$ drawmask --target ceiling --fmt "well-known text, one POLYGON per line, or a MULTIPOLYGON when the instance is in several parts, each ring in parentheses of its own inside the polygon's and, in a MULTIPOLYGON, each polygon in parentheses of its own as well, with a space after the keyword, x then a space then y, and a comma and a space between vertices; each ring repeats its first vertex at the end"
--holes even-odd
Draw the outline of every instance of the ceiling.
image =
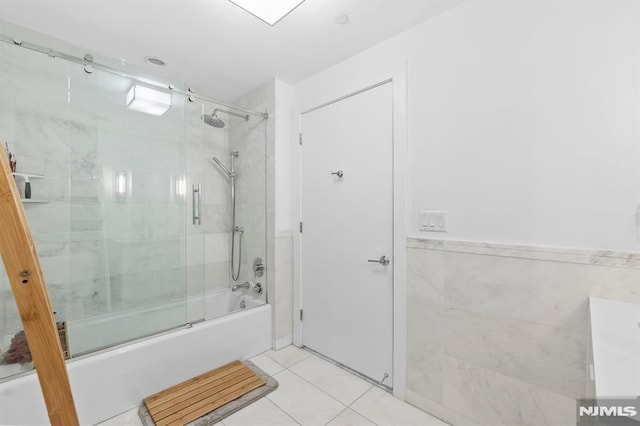
POLYGON ((184 79, 197 92, 224 102, 231 102, 252 89, 276 77, 292 85, 330 66, 459 4, 464 0, 307 0, 272 28, 227 0, 0 0, 0 19, 61 39, 113 58, 125 60, 129 65, 176 79, 184 79), (161 70, 145 63, 143 56, 159 56, 168 64, 161 70), (338 11, 349 16, 349 24, 339 25, 332 21, 338 11))

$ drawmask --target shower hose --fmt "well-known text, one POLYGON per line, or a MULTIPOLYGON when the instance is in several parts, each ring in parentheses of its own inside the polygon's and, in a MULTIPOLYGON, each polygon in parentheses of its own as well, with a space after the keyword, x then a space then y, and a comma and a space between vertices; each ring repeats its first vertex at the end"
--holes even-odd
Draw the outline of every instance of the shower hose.
POLYGON ((242 255, 242 237, 244 232, 243 228, 234 227, 232 230, 231 258, 231 273, 233 281, 237 281, 239 277, 240 273, 240 266, 242 255), (235 253, 235 247, 236 233, 240 233, 239 237, 238 246, 239 246, 237 264, 238 262, 237 271, 236 273, 234 265, 235 253))

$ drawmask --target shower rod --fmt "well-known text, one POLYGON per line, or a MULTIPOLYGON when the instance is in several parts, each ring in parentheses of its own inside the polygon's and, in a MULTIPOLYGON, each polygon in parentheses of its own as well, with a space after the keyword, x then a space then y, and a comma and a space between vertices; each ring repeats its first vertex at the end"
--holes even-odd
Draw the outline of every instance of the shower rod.
POLYGON ((45 54, 52 58, 58 58, 84 66, 87 73, 93 72, 90 68, 94 68, 144 84, 154 86, 158 88, 168 89, 174 92, 187 96, 188 100, 193 102, 195 98, 225 107, 261 117, 264 119, 270 118, 268 112, 257 112, 221 102, 211 98, 194 93, 191 89, 183 90, 177 88, 172 84, 166 84, 124 72, 110 66, 93 62, 93 56, 90 54, 85 54, 83 58, 78 57, 33 43, 27 42, 20 39, 11 37, 0 33, 0 41, 12 45, 45 54))

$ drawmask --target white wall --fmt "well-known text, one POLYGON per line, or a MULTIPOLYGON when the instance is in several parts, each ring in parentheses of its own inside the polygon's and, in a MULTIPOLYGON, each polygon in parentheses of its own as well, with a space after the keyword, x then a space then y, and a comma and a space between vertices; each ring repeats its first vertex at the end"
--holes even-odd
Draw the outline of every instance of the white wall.
POLYGON ((285 235, 291 235, 292 227, 292 157, 292 135, 295 131, 293 124, 293 87, 276 78, 275 83, 275 184, 275 208, 276 236, 285 235))
POLYGON ((293 149, 294 145, 293 138, 297 128, 293 119, 293 87, 276 78, 275 83, 275 142, 274 151, 275 191, 274 270, 274 285, 271 294, 270 301, 273 307, 273 349, 280 349, 292 343, 293 339, 293 230, 293 205, 292 199, 293 193, 292 177, 293 149))
POLYGON ((628 250, 640 250, 640 243, 636 238, 635 209, 640 202, 638 132, 638 2, 630 0, 543 1, 539 0, 497 0, 468 2, 302 82, 295 86, 296 112, 376 82, 400 61, 408 61, 408 109, 409 161, 408 232, 409 236, 628 250), (420 232, 417 224, 419 210, 448 210, 450 231, 446 234, 420 232))

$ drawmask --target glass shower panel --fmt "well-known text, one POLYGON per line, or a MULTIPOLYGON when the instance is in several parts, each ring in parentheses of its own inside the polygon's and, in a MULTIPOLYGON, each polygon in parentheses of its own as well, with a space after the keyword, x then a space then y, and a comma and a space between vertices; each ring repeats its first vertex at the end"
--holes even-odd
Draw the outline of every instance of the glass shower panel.
MULTIPOLYGON (((69 246, 70 212, 68 202, 69 155, 68 88, 68 78, 69 66, 67 62, 9 44, 1 43, 0 51, 0 140, 15 156, 17 165, 15 179, 20 192, 50 293, 56 292, 59 298, 52 300, 54 309, 58 310, 60 300, 71 298, 71 291, 66 285, 69 280, 69 246)), ((29 370, 33 367, 21 323, 5 271, 0 266, 0 380, 14 374, 29 370)), ((29 33, 3 22, 0 26, 0 32, 22 38, 29 33)), ((43 37, 34 37, 33 42, 41 42, 43 37)))
POLYGON ((96 68, 87 72, 81 65, 70 70, 71 135, 70 140, 70 210, 71 224, 69 249, 71 258, 70 283, 83 292, 73 310, 68 312, 70 347, 73 355, 90 351, 184 325, 187 321, 187 288, 185 207, 191 196, 185 182, 185 100, 183 95, 96 68), (151 90, 171 99, 170 108, 160 116, 127 108, 128 96, 133 91, 151 90))
MULTIPOLYGON (((202 133, 204 161, 203 166, 203 179, 205 200, 203 229, 205 241, 205 259, 204 263, 205 277, 205 286, 208 302, 222 291, 228 291, 231 282, 230 265, 230 231, 232 224, 230 198, 230 181, 228 176, 214 163, 213 158, 217 158, 225 166, 230 167, 229 127, 218 128, 209 126, 201 118, 199 124, 202 133)), ((214 110, 223 106, 208 102, 204 102, 202 114, 211 115, 214 110)), ((210 318, 223 314, 212 308, 216 303, 206 303, 206 316, 210 318)))
MULTIPOLYGON (((78 64, 9 43, 0 43, 0 139, 15 155, 18 163, 16 181, 21 194, 57 320, 65 323, 70 355, 74 356, 171 329, 202 318, 202 300, 187 305, 186 208, 191 202, 191 192, 186 181, 186 155, 185 96, 168 89, 169 81, 162 82, 164 96, 170 98, 172 104, 164 114, 157 116, 127 108, 128 96, 135 83, 150 89, 158 79, 115 61, 94 54, 94 63, 78 64), (100 65, 110 66, 110 71, 102 70, 100 65), (31 190, 27 196, 27 180, 31 190)), ((21 324, 6 275, 0 267, 0 379, 33 368, 26 356, 7 362, 7 353, 19 354, 22 347, 21 324)), ((0 33, 81 58, 89 58, 85 49, 0 21, 0 33)), ((184 90, 183 83, 172 81, 178 91, 184 90)))
POLYGON ((205 281, 204 256, 205 252, 204 225, 206 221, 204 214, 204 200, 203 169, 205 161, 204 151, 204 141, 200 118, 203 107, 202 102, 187 102, 186 109, 186 174, 185 185, 189 200, 186 209, 187 218, 186 222, 187 232, 187 284, 188 302, 187 320, 192 323, 204 320, 204 293, 205 281), (194 202, 194 197, 198 197, 194 202))
POLYGON ((0 265, 0 382, 4 379, 23 372, 33 369, 33 364, 23 331, 19 316, 7 277, 6 273, 2 265, 0 265))

